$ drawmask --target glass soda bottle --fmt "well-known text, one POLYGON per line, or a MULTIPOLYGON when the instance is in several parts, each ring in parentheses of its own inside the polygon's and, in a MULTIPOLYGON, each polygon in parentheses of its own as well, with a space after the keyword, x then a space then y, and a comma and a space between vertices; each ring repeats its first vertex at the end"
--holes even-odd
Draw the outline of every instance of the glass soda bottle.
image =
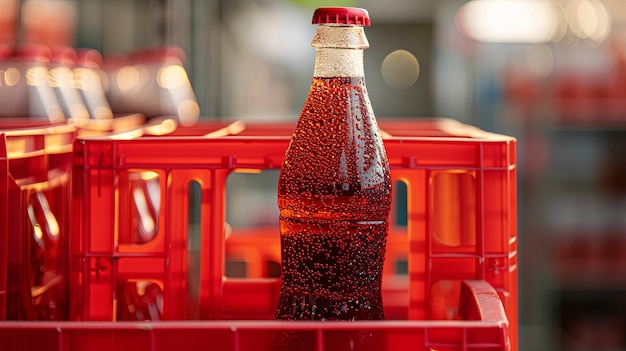
POLYGON ((319 25, 311 45, 317 50, 312 84, 298 120, 281 167, 278 183, 278 200, 280 219, 282 284, 275 320, 384 320, 381 284, 391 198, 390 171, 386 154, 365 85, 363 58, 363 50, 369 47, 363 28, 371 23, 367 11, 363 9, 339 7, 322 7, 314 12, 313 23, 319 25))

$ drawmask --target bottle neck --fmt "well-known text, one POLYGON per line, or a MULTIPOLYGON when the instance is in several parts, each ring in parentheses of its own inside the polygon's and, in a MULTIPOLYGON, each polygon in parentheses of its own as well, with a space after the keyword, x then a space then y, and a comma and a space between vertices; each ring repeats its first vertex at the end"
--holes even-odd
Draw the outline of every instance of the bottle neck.
POLYGON ((369 45, 362 26, 330 25, 320 25, 312 42, 312 46, 316 48, 316 57, 314 71, 314 77, 322 78, 341 77, 364 77, 363 50, 369 47, 369 45))

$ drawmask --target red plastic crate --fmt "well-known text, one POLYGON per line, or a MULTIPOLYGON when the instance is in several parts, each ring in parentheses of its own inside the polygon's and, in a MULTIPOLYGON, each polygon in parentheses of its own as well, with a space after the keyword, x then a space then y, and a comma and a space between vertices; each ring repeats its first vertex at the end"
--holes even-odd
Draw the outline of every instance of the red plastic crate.
MULTIPOLYGON (((280 253, 278 227, 233 228, 226 240, 226 181, 233 172, 257 172, 279 168, 294 124, 230 125, 205 123, 192 128, 180 128, 168 136, 123 139, 126 135, 111 137, 81 137, 75 140, 72 207, 71 272, 71 320, 106 321, 137 319, 183 320, 271 320, 278 297, 279 279, 265 276, 263 265, 277 260, 280 253), (244 278, 224 277, 227 256, 242 256, 257 271, 244 278), (196 230, 200 254, 191 252, 189 234, 196 230), (196 211, 197 228, 190 229, 191 210, 196 211), (195 271, 189 261, 194 258, 199 260, 199 270, 195 271), (192 196, 200 205, 195 209, 190 203, 192 196)), ((505 350, 517 346, 517 263, 515 138, 489 133, 448 119, 389 121, 381 119, 379 123, 382 130, 394 181, 406 184, 407 225, 391 227, 386 263, 406 258, 409 277, 398 275, 388 263, 382 283, 386 312, 390 320, 371 325, 396 336, 420 327, 425 339, 442 334, 450 336, 449 342, 427 347, 440 350, 490 349, 505 350), (462 286, 465 280, 477 280, 494 288, 506 311, 496 324, 509 338, 474 343, 473 329, 479 335, 495 335, 487 325, 468 319, 462 286)), ((152 331, 136 340, 177 329, 193 334, 195 329, 224 329, 224 338, 234 338, 233 350, 244 349, 236 331, 228 330, 249 327, 252 334, 275 328, 293 328, 265 321, 204 324, 149 323, 152 331)), ((119 323, 95 324, 93 330, 111 342, 136 326, 119 323)), ((322 324, 311 324, 311 330, 324 334, 327 329, 353 327, 322 324)), ((68 324, 68 336, 75 327, 82 331, 91 327, 80 324, 68 324)))
POLYGON ((69 299, 68 258, 70 189, 70 173, 72 161, 72 144, 75 134, 75 127, 68 125, 45 125, 34 121, 10 122, 0 124, 0 309, 0 319, 43 320, 67 319, 69 299), (15 128, 20 125, 28 128, 15 128))
POLYGON ((70 181, 72 165, 72 144, 77 135, 100 135, 120 130, 136 129, 146 120, 142 115, 117 116, 109 121, 84 123, 81 128, 68 124, 51 124, 47 118, 25 117, 0 118, 0 320, 8 319, 31 320, 68 319, 68 294, 69 288, 68 265, 69 259, 70 181))

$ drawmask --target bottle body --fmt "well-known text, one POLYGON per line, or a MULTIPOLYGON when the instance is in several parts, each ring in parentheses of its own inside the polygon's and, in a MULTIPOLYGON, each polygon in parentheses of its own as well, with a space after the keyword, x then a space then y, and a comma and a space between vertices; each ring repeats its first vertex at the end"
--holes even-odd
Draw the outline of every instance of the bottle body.
POLYGON ((282 257, 282 281, 280 301, 275 318, 283 320, 379 320, 384 318, 381 290, 382 273, 391 199, 390 173, 387 158, 367 92, 363 75, 334 77, 314 74, 313 82, 284 159, 279 178, 278 195, 282 257))

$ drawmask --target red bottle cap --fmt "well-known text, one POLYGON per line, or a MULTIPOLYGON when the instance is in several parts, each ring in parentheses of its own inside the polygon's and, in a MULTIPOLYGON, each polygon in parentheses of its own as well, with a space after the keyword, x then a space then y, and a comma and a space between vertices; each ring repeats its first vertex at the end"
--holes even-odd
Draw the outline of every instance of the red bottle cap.
POLYGON ((370 26, 370 19, 367 10, 361 8, 343 7, 321 7, 316 9, 313 15, 312 24, 340 24, 355 25, 370 26))
POLYGON ((81 48, 77 50, 77 63, 81 66, 89 68, 101 68, 103 65, 103 59, 102 54, 98 51, 94 49, 85 48, 81 48))
POLYGON ((49 63, 52 59, 52 51, 50 47, 46 45, 40 44, 26 44, 26 45, 19 47, 15 53, 15 57, 27 62, 49 63))

